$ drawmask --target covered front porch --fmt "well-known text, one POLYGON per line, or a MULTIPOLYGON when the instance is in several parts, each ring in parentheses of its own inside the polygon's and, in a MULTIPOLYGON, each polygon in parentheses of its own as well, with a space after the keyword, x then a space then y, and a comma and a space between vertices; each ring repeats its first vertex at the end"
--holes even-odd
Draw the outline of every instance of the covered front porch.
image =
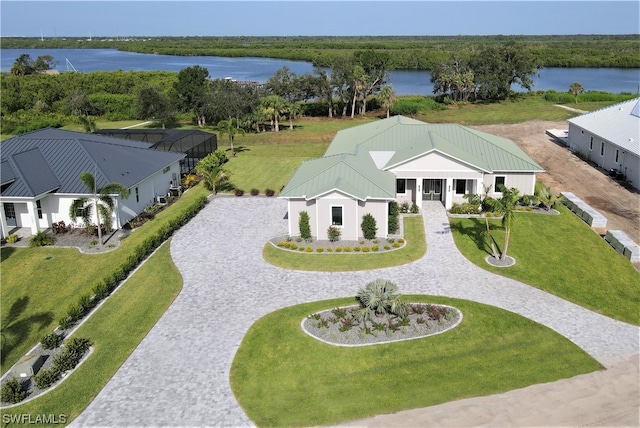
POLYGON ((396 194, 398 202, 406 202, 413 204, 421 205, 421 201, 441 201, 447 210, 451 208, 454 203, 461 203, 465 202, 464 195, 481 193, 483 188, 482 177, 472 178, 462 178, 442 177, 420 178, 396 178, 396 194))

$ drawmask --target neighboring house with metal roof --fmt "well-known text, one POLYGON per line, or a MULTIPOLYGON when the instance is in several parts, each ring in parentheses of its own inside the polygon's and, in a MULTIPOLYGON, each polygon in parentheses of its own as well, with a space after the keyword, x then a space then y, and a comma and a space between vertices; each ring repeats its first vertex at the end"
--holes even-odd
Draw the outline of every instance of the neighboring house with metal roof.
POLYGON ((186 156, 181 164, 182 168, 181 174, 193 174, 196 164, 205 157, 215 151, 218 147, 216 134, 209 133, 201 130, 159 129, 102 129, 94 132, 98 134, 129 140, 148 142, 152 144, 151 148, 158 150, 177 152, 184 152, 186 156))
POLYGON ((401 115, 339 131, 328 148, 324 157, 303 162, 281 192, 280 197, 288 200, 289 235, 298 236, 300 212, 305 211, 309 214, 312 236, 327 240, 326 232, 329 226, 340 227, 342 239, 355 240, 363 237, 360 225, 365 214, 370 214, 375 218, 379 237, 388 236, 388 214, 390 201, 415 203, 420 207, 422 200, 441 200, 448 210, 455 203, 464 203, 464 194, 483 194, 485 187, 492 186, 489 196, 498 197, 502 195, 495 190, 499 184, 519 189, 521 194, 533 194, 537 173, 544 170, 510 140, 454 124, 430 124, 402 116, 401 115))
POLYGON ((568 120, 568 144, 570 149, 581 153, 600 167, 612 173, 618 173, 619 177, 628 182, 636 189, 640 189, 640 97, 625 102, 584 114, 568 120))
POLYGON ((121 227, 155 201, 156 197, 167 195, 172 183, 180 183, 180 163, 186 154, 150 149, 151 143, 126 141, 104 136, 47 128, 11 138, 0 143, 1 169, 0 215, 2 237, 6 237, 13 228, 30 228, 33 234, 50 228, 52 224, 61 221, 70 224, 74 221, 68 216, 72 201, 81 197, 88 197, 87 189, 79 178, 81 172, 88 171, 96 177, 98 188, 112 182, 120 183, 131 191, 128 199, 114 198, 116 202, 113 221, 114 227, 121 227))

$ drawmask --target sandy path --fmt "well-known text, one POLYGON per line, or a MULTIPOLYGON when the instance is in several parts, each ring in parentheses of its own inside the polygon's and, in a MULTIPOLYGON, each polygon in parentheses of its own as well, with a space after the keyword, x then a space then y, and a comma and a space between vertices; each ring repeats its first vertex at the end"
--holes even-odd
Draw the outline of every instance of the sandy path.
POLYGON ((460 400, 430 407, 401 412, 389 415, 382 415, 341 425, 345 427, 474 427, 482 426, 503 427, 640 427, 640 383, 639 370, 640 356, 638 355, 625 362, 604 370, 550 383, 535 385, 501 394, 460 400))

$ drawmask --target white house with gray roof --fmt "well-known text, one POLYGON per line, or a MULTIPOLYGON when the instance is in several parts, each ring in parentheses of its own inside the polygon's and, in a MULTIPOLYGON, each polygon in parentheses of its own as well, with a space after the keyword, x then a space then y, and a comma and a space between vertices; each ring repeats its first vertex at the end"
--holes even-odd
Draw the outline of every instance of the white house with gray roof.
POLYGON ((585 114, 568 120, 568 145, 571 150, 580 152, 600 167, 613 173, 618 171, 621 178, 627 181, 636 189, 640 189, 640 97, 585 114))
POLYGON ((53 223, 63 221, 67 224, 73 223, 69 211, 72 201, 81 197, 89 197, 87 189, 79 178, 81 172, 88 171, 96 177, 98 189, 108 183, 117 182, 130 189, 129 199, 114 198, 116 202, 113 221, 114 227, 121 227, 155 201, 157 196, 166 195, 173 183, 178 184, 180 179, 180 161, 185 157, 184 153, 169 152, 150 149, 151 143, 136 142, 98 135, 47 128, 11 138, 0 143, 0 175, 1 181, 0 206, 1 230, 3 239, 15 228, 29 228, 33 234, 51 227, 53 223))
POLYGON ((371 214, 376 220, 379 238, 388 236, 387 221, 390 201, 416 203, 419 207, 423 200, 440 200, 448 210, 455 203, 463 203, 465 194, 483 194, 485 187, 491 186, 490 196, 499 197, 500 193, 496 191, 499 185, 519 189, 521 194, 533 194, 537 173, 544 170, 510 140, 454 124, 430 124, 402 116, 401 115, 339 131, 325 153, 324 157, 303 162, 281 192, 280 197, 288 200, 289 235, 298 237, 300 212, 305 211, 309 214, 312 234, 319 239, 327 239, 326 231, 331 226, 340 227, 342 239, 355 240, 363 238, 360 226, 364 214, 371 214))

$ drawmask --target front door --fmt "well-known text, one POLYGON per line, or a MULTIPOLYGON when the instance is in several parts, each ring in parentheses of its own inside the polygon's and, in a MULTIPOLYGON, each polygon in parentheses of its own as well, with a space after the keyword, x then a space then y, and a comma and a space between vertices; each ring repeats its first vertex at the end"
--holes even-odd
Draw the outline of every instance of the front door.
POLYGON ((17 225, 15 210, 14 204, 12 203, 4 203, 4 209, 7 227, 16 227, 17 225))
POLYGON ((423 200, 441 200, 442 186, 442 179, 423 179, 423 200))

